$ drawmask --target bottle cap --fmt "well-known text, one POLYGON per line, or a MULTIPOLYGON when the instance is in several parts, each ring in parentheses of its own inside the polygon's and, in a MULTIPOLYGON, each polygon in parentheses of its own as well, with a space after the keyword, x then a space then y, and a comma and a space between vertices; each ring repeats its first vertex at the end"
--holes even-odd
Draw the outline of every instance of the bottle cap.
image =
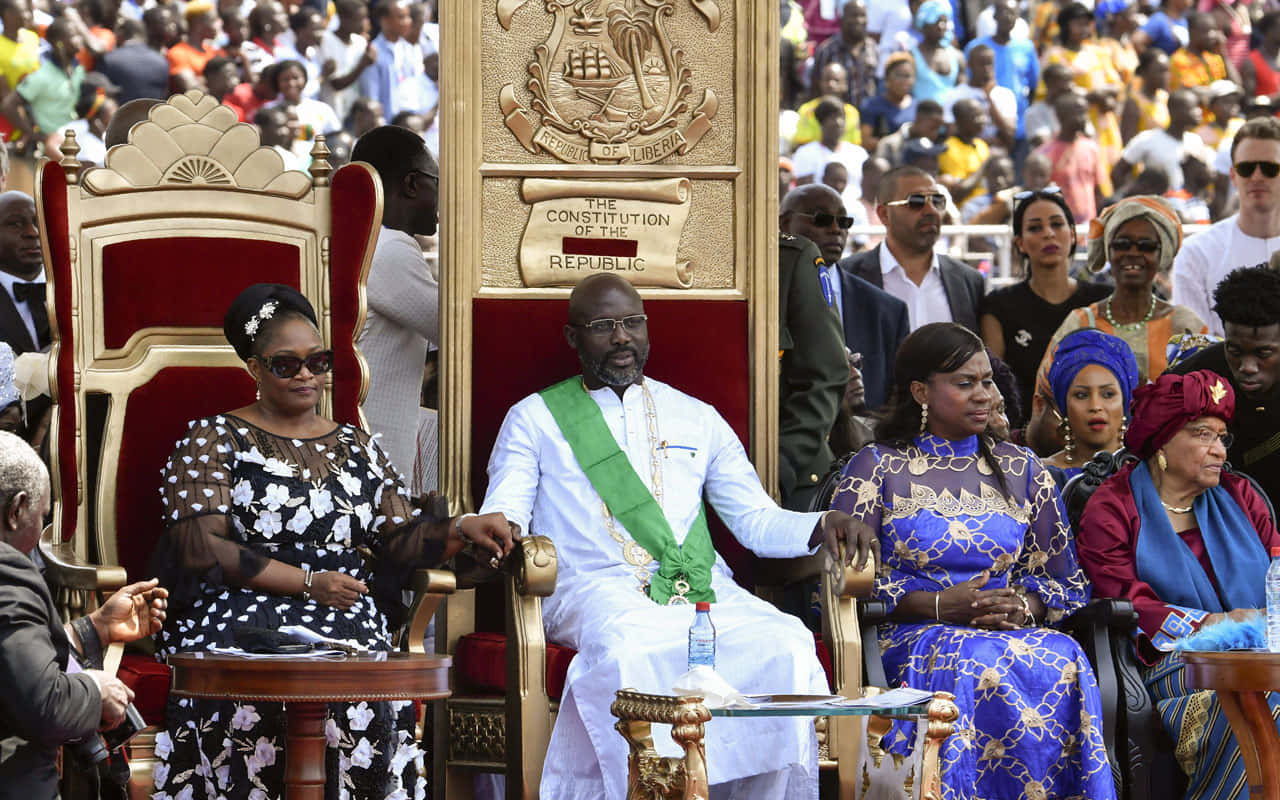
POLYGON ((1270 554, 1271 558, 1275 558, 1280 557, 1280 546, 1273 546, 1270 550, 1270 554))
MULTIPOLYGON (((700 601, 695 604, 696 611, 710 611, 710 602, 704 601, 700 601)), ((1280 551, 1280 548, 1275 548, 1275 550, 1280 551)))

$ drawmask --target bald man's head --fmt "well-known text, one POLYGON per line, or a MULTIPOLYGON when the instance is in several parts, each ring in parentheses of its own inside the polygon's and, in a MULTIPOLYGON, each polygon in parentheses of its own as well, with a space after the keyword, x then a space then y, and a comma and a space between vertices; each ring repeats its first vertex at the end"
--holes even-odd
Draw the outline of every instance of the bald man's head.
POLYGON ((790 191, 783 199, 780 210, 779 228, 782 232, 805 237, 817 245, 825 262, 834 263, 840 259, 852 220, 848 215, 840 195, 831 187, 821 183, 804 185, 790 191))
POLYGON ((152 107, 161 103, 160 99, 146 98, 137 98, 118 107, 103 136, 105 147, 110 148, 118 144, 127 144, 129 130, 137 123, 148 118, 148 114, 152 107))
POLYGON ((787 193, 780 206, 780 214, 785 214, 799 210, 819 202, 827 202, 833 198, 837 203, 841 202, 840 195, 827 185, 820 183, 813 183, 800 186, 787 193))
POLYGON ((627 386, 643 382, 643 369, 649 354, 648 330, 643 303, 637 291, 628 281, 609 272, 588 276, 576 286, 570 296, 569 322, 564 329, 566 340, 578 353, 584 382, 590 390, 611 386, 621 397, 627 386))
POLYGON ((599 316, 597 312, 604 296, 611 292, 617 292, 625 295, 639 305, 643 314, 643 303, 637 291, 629 281, 613 273, 598 273, 586 277, 575 286, 570 295, 569 304, 569 324, 589 322, 599 316))

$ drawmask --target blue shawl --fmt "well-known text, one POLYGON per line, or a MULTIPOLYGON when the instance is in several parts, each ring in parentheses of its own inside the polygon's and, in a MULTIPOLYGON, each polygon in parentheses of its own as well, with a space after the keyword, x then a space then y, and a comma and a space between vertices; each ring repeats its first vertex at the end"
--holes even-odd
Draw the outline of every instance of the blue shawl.
POLYGON ((1213 583, 1189 547, 1173 529, 1152 481, 1149 467, 1141 461, 1130 474, 1130 484, 1141 523, 1135 553, 1137 577, 1151 585, 1162 602, 1212 612, 1226 612, 1233 609, 1265 607, 1265 579, 1269 558, 1250 519, 1226 489, 1220 486, 1209 489, 1195 499, 1193 509, 1221 594, 1215 591, 1213 583))

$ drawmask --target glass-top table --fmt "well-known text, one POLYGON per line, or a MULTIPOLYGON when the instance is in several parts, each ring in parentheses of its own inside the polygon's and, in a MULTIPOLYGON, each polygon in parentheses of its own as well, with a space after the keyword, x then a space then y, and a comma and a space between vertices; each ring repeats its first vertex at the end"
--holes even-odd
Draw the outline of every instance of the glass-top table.
POLYGON ((927 715, 930 703, 935 699, 932 692, 909 689, 897 689, 856 700, 828 695, 745 695, 752 705, 707 706, 712 717, 840 716, 877 716, 891 718, 917 718, 927 715))
POLYGON ((857 699, 818 695, 776 695, 750 705, 709 708, 701 697, 648 694, 626 689, 618 691, 611 710, 618 721, 615 727, 628 743, 628 799, 657 796, 678 797, 708 797, 709 786, 703 737, 704 725, 716 717, 755 717, 810 716, 818 722, 821 740, 824 730, 831 759, 837 761, 848 758, 856 762, 863 745, 861 728, 850 728, 847 723, 826 722, 827 718, 867 717, 881 722, 886 728, 891 719, 913 719, 924 723, 926 729, 919 773, 924 788, 935 787, 940 797, 939 753, 943 742, 953 731, 959 712, 952 694, 904 689, 888 691, 869 688, 857 699), (666 757, 658 755, 652 737, 652 724, 670 724, 672 738, 684 751, 684 757, 666 757), (682 789, 673 785, 673 780, 684 784, 682 789))

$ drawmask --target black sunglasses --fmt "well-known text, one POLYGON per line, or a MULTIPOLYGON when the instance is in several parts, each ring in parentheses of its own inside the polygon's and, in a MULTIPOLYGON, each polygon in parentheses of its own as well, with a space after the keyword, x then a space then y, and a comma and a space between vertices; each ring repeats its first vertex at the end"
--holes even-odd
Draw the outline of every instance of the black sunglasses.
POLYGON ((1158 240, 1150 239, 1139 239, 1135 240, 1124 237, 1117 237, 1112 240, 1110 244, 1110 250, 1117 253, 1122 252, 1126 252, 1135 247, 1139 252, 1149 254, 1158 252, 1160 248, 1160 244, 1158 240))
POLYGON ((305 358, 289 355, 279 355, 266 358, 255 356, 275 377, 282 379, 292 378, 299 374, 304 365, 312 375, 323 375, 333 370, 333 350, 326 350, 311 354, 305 358))
POLYGON ((913 211, 923 210, 927 202, 931 204, 935 210, 942 211, 946 206, 946 196, 940 193, 913 193, 904 199, 885 203, 886 206, 895 207, 905 206, 913 211))
POLYGON ((1256 169, 1260 169, 1263 176, 1269 179, 1276 178, 1280 173, 1280 163, 1269 161, 1243 161, 1235 164, 1234 167, 1237 173, 1244 178, 1250 178, 1256 169))
POLYGON ((815 227, 822 228, 828 228, 834 221, 840 229, 848 230, 853 224, 855 220, 849 216, 838 216, 823 212, 808 213, 806 212, 795 212, 796 214, 811 218, 815 227))

